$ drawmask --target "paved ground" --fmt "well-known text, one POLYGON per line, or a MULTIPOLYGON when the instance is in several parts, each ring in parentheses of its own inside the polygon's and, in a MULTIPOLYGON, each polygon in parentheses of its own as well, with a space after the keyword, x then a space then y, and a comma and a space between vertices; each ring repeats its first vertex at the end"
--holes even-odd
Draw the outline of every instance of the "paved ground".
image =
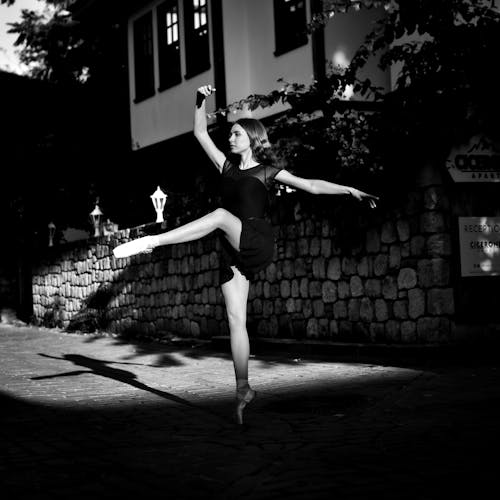
POLYGON ((260 395, 246 412, 246 425, 240 428, 232 422, 233 384, 232 362, 227 353, 207 344, 141 343, 110 336, 82 335, 28 327, 0 326, 1 440, 0 466, 2 499, 69 499, 141 497, 145 498, 256 499, 395 499, 490 498, 486 491, 497 484, 500 411, 500 369, 496 361, 465 357, 458 359, 371 359, 288 355, 280 352, 261 352, 250 359, 251 382, 260 395))

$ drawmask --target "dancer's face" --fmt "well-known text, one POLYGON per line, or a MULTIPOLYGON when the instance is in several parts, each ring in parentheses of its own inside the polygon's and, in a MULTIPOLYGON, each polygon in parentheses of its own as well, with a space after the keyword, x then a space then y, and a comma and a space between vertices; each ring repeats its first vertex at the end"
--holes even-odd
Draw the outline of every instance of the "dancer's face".
POLYGON ((250 148, 250 140, 247 133, 244 128, 239 125, 240 124, 235 124, 231 129, 229 140, 230 148, 231 152, 235 154, 242 154, 250 148))

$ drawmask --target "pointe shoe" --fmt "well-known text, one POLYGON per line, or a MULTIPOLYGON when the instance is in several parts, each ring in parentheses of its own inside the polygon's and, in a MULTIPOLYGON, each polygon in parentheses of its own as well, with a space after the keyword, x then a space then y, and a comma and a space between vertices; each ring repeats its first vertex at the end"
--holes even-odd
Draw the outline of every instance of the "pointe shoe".
POLYGON ((123 244, 119 245, 113 249, 113 253, 116 258, 124 258, 143 253, 151 253, 154 247, 152 236, 145 236, 128 242, 123 244))
POLYGON ((236 395, 236 419, 238 424, 241 425, 243 424, 243 412, 246 406, 252 402, 255 398, 257 394, 255 390, 254 390, 249 387, 237 390, 236 395))

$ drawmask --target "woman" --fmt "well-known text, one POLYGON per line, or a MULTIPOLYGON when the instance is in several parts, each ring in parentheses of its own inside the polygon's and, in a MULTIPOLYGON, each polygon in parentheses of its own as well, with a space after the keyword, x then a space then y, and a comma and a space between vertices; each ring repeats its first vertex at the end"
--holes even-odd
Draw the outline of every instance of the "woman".
POLYGON ((232 126, 229 138, 230 153, 227 157, 214 144, 207 131, 205 101, 215 90, 210 84, 198 88, 194 122, 194 134, 207 155, 222 175, 222 192, 223 208, 219 208, 205 216, 172 230, 158 235, 148 236, 120 245, 114 249, 114 257, 126 257, 140 253, 150 252, 154 247, 196 240, 218 229, 223 232, 220 281, 229 323, 231 348, 236 380, 236 417, 239 424, 243 424, 243 409, 255 398, 256 393, 248 383, 249 340, 246 327, 247 305, 250 279, 259 271, 266 268, 272 261, 274 250, 274 238, 272 228, 264 218, 268 197, 268 190, 273 180, 315 194, 350 195, 361 201, 366 200, 374 209, 376 197, 353 188, 317 179, 305 179, 270 164, 265 158, 270 146, 265 128, 260 121, 253 119, 239 119, 232 126))

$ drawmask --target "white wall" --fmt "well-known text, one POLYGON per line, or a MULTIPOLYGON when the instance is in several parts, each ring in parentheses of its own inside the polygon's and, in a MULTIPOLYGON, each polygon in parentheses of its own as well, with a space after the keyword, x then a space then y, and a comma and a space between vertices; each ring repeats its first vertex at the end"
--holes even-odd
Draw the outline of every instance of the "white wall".
MULTIPOLYGON (((227 97, 228 104, 246 97, 250 94, 266 94, 283 86, 277 80, 281 77, 288 81, 308 84, 312 82, 313 71, 312 60, 312 47, 310 38, 308 44, 278 57, 274 56, 275 47, 273 2, 269 0, 224 0, 223 7, 225 38, 227 97)), ((279 105, 269 108, 255 110, 251 115, 257 118, 267 116, 283 110, 283 106, 279 105)), ((310 7, 309 0, 306 0, 306 10, 309 16, 310 7)))

